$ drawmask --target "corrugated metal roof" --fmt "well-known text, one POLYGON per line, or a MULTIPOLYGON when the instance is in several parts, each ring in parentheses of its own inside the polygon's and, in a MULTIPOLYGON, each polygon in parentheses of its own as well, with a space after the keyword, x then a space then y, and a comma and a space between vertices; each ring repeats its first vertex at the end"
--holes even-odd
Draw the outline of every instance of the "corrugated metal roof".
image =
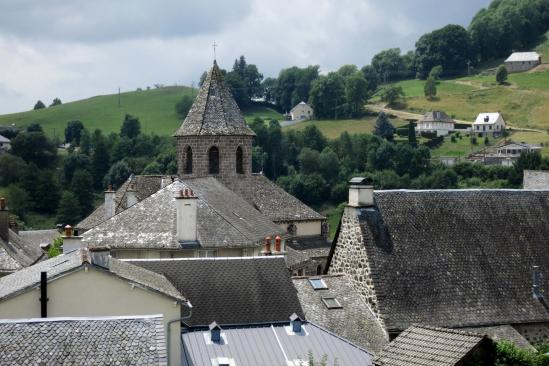
POLYGON ((265 325, 253 327, 222 329, 222 343, 211 343, 209 331, 198 331, 182 334, 184 352, 182 366, 212 366, 212 361, 223 357, 234 360, 235 365, 242 366, 273 365, 299 365, 299 363, 289 363, 298 360, 302 360, 304 365, 308 365, 309 353, 313 355, 315 361, 320 361, 324 355, 328 357, 327 364, 333 364, 336 358, 339 366, 373 365, 372 356, 369 352, 343 339, 312 323, 305 323, 302 327, 302 332, 297 334, 291 331, 289 324, 265 325))
POLYGON ((514 52, 504 61, 507 62, 517 62, 534 61, 538 61, 540 57, 540 55, 536 52, 514 52))

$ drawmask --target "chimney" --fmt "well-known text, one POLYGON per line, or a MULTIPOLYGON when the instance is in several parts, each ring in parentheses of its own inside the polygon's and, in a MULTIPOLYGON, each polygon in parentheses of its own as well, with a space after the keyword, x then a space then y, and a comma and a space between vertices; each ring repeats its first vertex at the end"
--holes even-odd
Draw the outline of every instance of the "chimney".
POLYGON ((137 194, 134 183, 131 183, 127 191, 126 192, 126 208, 128 208, 138 203, 137 194))
POLYGON ((179 195, 176 199, 177 221, 177 238, 179 242, 197 242, 197 227, 198 197, 196 197, 191 189, 186 188, 181 190, 179 195))
POLYGON ((109 185, 107 189, 104 193, 105 194, 104 211, 105 218, 108 219, 114 216, 115 214, 115 203, 114 199, 115 197, 115 193, 113 190, 111 185, 109 185))
POLYGON ((534 299, 540 300, 540 301, 544 299, 543 295, 541 292, 540 286, 542 274, 539 270, 539 266, 533 266, 533 284, 532 288, 533 294, 534 299))
POLYGON ((354 207, 365 207, 374 205, 373 194, 373 186, 370 180, 366 178, 360 177, 354 177, 349 182, 349 194, 348 205, 354 207))
POLYGON ((62 236, 63 242, 63 254, 66 254, 85 247, 82 241, 82 237, 77 235, 77 232, 73 233, 73 229, 70 225, 66 225, 64 229, 64 235, 62 236))
POLYGON ((290 323, 292 331, 292 332, 297 333, 301 333, 302 329, 302 324, 303 320, 295 313, 293 313, 290 317, 290 323))
POLYGON ((266 236, 264 240, 264 248, 262 252, 262 254, 267 255, 271 255, 271 238, 270 236, 266 236))
POLYGON ((221 343, 221 332, 222 328, 214 321, 209 325, 209 329, 211 337, 211 342, 214 343, 221 343))
POLYGON ((275 238, 275 252, 279 252, 278 253, 282 252, 282 239, 278 234, 275 238))
POLYGON ((6 200, 3 196, 1 199, 0 197, 0 239, 1 239, 5 242, 9 242, 9 211, 6 205, 6 200))

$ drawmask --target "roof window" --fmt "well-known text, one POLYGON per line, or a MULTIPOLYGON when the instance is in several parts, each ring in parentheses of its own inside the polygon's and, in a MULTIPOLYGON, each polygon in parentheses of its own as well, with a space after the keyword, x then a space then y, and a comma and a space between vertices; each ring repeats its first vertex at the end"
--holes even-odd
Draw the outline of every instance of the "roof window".
POLYGON ((336 298, 330 297, 323 297, 322 300, 327 308, 330 309, 337 309, 342 308, 341 304, 339 302, 336 298))
POLYGON ((219 358, 212 359, 212 366, 236 366, 235 360, 231 358, 223 357, 217 357, 219 358))
POLYGON ((328 288, 326 284, 322 278, 312 278, 314 279, 309 279, 309 282, 314 290, 326 289, 328 288))

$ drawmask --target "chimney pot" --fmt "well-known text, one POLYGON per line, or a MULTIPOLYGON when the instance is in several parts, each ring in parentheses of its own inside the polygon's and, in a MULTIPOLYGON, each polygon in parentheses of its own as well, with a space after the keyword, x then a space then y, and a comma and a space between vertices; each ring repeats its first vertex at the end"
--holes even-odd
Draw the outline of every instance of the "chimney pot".
POLYGON ((181 189, 178 197, 176 197, 176 206, 177 216, 176 220, 177 230, 177 237, 179 242, 197 242, 197 234, 198 198, 189 194, 189 188, 184 189, 181 189))
POLYGON ((62 238, 63 240, 63 254, 66 254, 82 248, 84 247, 84 243, 82 241, 82 237, 78 235, 77 229, 73 231, 73 227, 67 224, 64 228, 64 234, 62 238))
POLYGON ((275 251, 277 252, 281 252, 281 245, 282 239, 278 234, 275 238, 275 251))
POLYGON ((373 192, 373 187, 371 184, 371 180, 363 177, 354 177, 349 182, 349 194, 348 205, 354 207, 366 207, 374 205, 373 192))
POLYGON ((266 236, 264 240, 264 247, 263 254, 266 255, 270 255, 271 253, 271 238, 270 236, 266 236))
POLYGON ((72 235, 72 227, 70 225, 66 225, 64 229, 64 236, 67 237, 71 237, 72 235))

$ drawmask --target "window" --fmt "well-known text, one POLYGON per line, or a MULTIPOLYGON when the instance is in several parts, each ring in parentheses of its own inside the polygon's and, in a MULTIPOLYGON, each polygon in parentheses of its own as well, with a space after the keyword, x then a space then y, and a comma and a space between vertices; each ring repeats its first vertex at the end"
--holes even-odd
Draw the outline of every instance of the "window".
POLYGON ((198 257, 201 258, 209 258, 216 257, 216 251, 214 250, 199 250, 198 253, 198 257))
POLYGON ((330 309, 335 309, 342 308, 341 304, 339 303, 337 299, 329 297, 325 297, 327 298, 322 298, 322 300, 327 308, 330 309))
POLYGON ((193 167, 193 163, 192 158, 193 158, 192 153, 192 149, 190 146, 187 146, 186 150, 185 148, 185 159, 184 174, 192 174, 193 167))
POLYGON ((287 232, 292 236, 296 236, 297 234, 297 227, 294 223, 290 223, 287 228, 287 232))
POLYGON ((242 174, 244 173, 243 162, 243 151, 241 147, 239 145, 236 151, 236 170, 237 174, 242 174))
POLYGON ((219 150, 216 146, 212 146, 209 150, 208 152, 209 164, 209 174, 219 174, 219 150))
POLYGON ((309 279, 309 282, 313 288, 313 289, 317 290, 322 289, 327 289, 327 286, 325 282, 320 278, 316 278, 318 279, 309 279))

